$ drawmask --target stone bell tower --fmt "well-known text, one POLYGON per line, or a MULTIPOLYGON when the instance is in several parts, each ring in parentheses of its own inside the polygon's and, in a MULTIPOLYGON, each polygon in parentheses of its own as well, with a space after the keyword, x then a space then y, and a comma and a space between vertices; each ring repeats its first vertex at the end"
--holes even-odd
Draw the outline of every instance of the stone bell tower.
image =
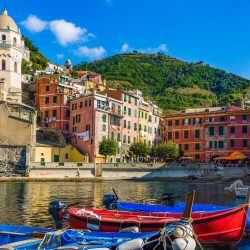
POLYGON ((25 52, 24 40, 23 40, 19 29, 14 20, 9 16, 6 8, 5 7, 0 17, 0 100, 17 102, 21 102, 21 93, 22 91, 21 86, 22 76, 21 71, 22 59, 25 52))

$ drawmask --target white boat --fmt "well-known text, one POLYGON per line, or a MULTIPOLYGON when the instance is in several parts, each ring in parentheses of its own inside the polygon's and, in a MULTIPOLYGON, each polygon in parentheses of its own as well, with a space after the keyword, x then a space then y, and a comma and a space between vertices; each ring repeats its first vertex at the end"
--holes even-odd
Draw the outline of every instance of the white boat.
POLYGON ((242 181, 241 180, 237 180, 233 182, 229 187, 225 187, 224 190, 227 191, 234 192, 236 196, 236 197, 243 198, 247 197, 249 188, 250 188, 250 186, 248 186, 244 185, 242 181))
POLYGON ((249 186, 244 186, 246 187, 239 187, 234 189, 236 197, 243 198, 247 197, 248 193, 248 189, 250 188, 249 186))

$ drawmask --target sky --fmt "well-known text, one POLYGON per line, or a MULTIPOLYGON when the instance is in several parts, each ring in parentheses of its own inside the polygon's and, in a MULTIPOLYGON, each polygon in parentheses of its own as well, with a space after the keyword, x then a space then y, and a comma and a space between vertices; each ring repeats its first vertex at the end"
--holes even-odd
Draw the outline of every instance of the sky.
MULTIPOLYGON (((135 50, 150 53, 160 52, 179 59, 190 62, 202 61, 207 64, 242 76, 250 79, 250 0, 67 0, 6 0, 8 12, 15 20, 23 35, 31 39, 35 44, 48 59, 57 63, 63 64, 67 58, 71 59, 74 65, 82 61, 93 61, 116 54, 135 50)), ((0 7, 4 8, 4 1, 0 1, 0 7)))

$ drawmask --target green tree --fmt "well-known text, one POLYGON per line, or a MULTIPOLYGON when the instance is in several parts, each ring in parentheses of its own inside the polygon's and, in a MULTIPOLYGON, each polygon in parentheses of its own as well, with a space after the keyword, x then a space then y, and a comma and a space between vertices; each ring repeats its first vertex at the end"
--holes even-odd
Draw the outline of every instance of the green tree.
POLYGON ((114 155, 116 154, 117 147, 117 143, 113 140, 109 139, 102 141, 99 146, 99 152, 100 154, 105 156, 105 162, 107 162, 107 156, 114 155))
POLYGON ((145 144, 141 142, 136 142, 131 145, 129 150, 131 150, 129 151, 133 153, 132 154, 136 156, 136 160, 139 157, 144 157, 150 154, 150 150, 149 146, 148 146, 145 144))
POLYGON ((171 142, 167 142, 167 143, 162 144, 158 146, 157 151, 157 156, 161 158, 170 158, 174 159, 178 157, 179 157, 179 152, 180 154, 179 150, 176 145, 171 142))

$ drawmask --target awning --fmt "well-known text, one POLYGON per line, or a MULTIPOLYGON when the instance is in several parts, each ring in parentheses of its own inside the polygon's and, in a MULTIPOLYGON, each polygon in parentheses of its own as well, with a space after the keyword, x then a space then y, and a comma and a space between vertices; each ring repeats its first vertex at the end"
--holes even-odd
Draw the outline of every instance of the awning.
POLYGON ((243 160, 247 158, 243 153, 239 151, 236 151, 232 153, 228 156, 226 157, 217 157, 213 159, 215 160, 230 160, 228 161, 233 160, 243 160))

